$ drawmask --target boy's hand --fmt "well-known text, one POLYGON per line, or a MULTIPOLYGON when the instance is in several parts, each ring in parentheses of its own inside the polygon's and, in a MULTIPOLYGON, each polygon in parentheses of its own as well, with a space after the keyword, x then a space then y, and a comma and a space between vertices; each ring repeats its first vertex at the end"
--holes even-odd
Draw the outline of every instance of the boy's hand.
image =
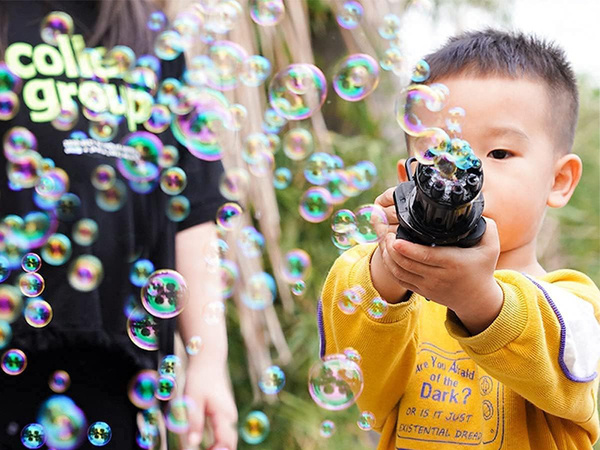
POLYGON ((380 243, 380 249, 385 266, 401 285, 412 291, 417 293, 430 300, 452 309, 471 333, 476 334, 484 330, 497 316, 503 304, 503 293, 493 276, 500 251, 499 239, 496 224, 492 219, 486 218, 487 227, 482 239, 476 246, 468 248, 451 247, 447 246, 431 247, 395 238, 395 226, 398 222, 395 213, 393 198, 394 188, 390 188, 377 198, 375 203, 383 207, 387 214, 390 225, 395 224, 380 243))

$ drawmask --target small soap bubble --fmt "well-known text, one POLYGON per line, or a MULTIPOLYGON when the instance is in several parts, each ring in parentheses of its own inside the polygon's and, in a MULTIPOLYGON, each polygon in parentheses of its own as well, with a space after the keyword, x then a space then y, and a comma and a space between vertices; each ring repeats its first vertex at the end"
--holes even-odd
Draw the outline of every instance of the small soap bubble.
POLYGON ((163 319, 171 318, 176 316, 181 313, 187 303, 189 296, 189 292, 186 281, 180 273, 170 269, 161 269, 152 273, 148 278, 141 291, 141 300, 142 304, 147 311, 154 316, 163 319))
POLYGON ((362 430, 365 431, 371 431, 375 423, 375 417, 373 413, 369 411, 363 411, 360 416, 357 422, 358 427, 362 430))
POLYGON ((87 425, 86 419, 83 412, 70 398, 63 395, 53 395, 40 405, 38 416, 38 422, 43 426, 47 436, 46 442, 47 448, 58 449, 72 449, 80 446, 86 435, 87 425))
POLYGON ((21 432, 21 442, 23 446, 29 449, 36 449, 40 448, 45 444, 46 440, 46 434, 43 426, 37 423, 30 423, 23 428, 21 432))
POLYGON ((270 429, 270 423, 268 417, 261 411, 251 411, 244 419, 239 430, 240 436, 245 443, 252 445, 256 445, 262 443, 268 436, 270 429))
POLYGON ((220 178, 219 189, 221 194, 227 199, 233 201, 238 201, 244 198, 247 194, 249 186, 249 174, 244 168, 231 168, 225 171, 220 178))
MULTIPOLYGON (((12 338, 12 328, 8 322, 4 320, 0 320, 0 349, 6 348, 10 342, 12 338)), ((4 315, 0 310, 0 315, 2 316, 4 315)), ((1 296, 0 300, 4 300, 1 296)))
POLYGON ((189 340, 185 347, 186 351, 187 354, 191 356, 197 355, 201 350, 203 346, 203 341, 201 337, 199 336, 192 336, 189 340))
POLYGON ((28 253, 23 256, 21 261, 21 265, 22 269, 26 272, 37 272, 41 267, 42 261, 39 255, 35 253, 28 253))
POLYGON ((362 359, 358 351, 351 347, 347 347, 349 348, 344 349, 343 353, 348 359, 355 362, 359 365, 361 363, 362 359))
POLYGON ((453 138, 460 138, 462 134, 462 126, 463 120, 466 114, 464 109, 460 107, 453 107, 448 110, 448 116, 446 119, 446 124, 448 131, 449 136, 453 138))
POLYGON ((78 220, 73 226, 72 233, 73 241, 81 246, 88 246, 93 244, 97 240, 98 236, 98 226, 97 222, 92 219, 86 218, 78 220))
POLYGON ((145 129, 152 133, 159 134, 167 130, 171 123, 172 118, 172 114, 170 110, 166 105, 159 104, 152 105, 149 118, 143 123, 145 129))
POLYGON ((65 35, 72 36, 74 29, 74 25, 73 20, 69 14, 61 11, 54 11, 47 14, 41 23, 40 29, 42 40, 49 45, 56 46, 59 44, 57 39, 59 35, 65 35))
POLYGON ((108 113, 104 113, 99 116, 90 122, 88 130, 90 137, 101 142, 108 142, 113 140, 117 135, 119 128, 119 123, 116 117, 108 113))
POLYGON ((56 393, 64 393, 70 386, 71 382, 70 375, 66 371, 62 370, 57 370, 50 375, 49 382, 49 386, 52 391, 56 393))
POLYGON ((132 284, 137 287, 143 287, 147 282, 149 277, 155 270, 154 264, 150 260, 146 259, 140 259, 133 264, 131 268, 129 277, 132 284))
POLYGON ((167 18, 163 11, 155 11, 150 14, 147 24, 148 28, 153 31, 159 31, 165 28, 167 22, 167 18))
POLYGON ((346 29, 353 29, 357 27, 359 23, 363 16, 364 11, 362 5, 357 1, 352 0, 344 2, 341 10, 336 18, 339 25, 346 29))
POLYGON ((348 315, 353 314, 356 312, 358 305, 362 302, 362 298, 359 293, 355 290, 351 288, 344 291, 340 296, 337 303, 338 307, 343 313, 348 315))
POLYGON ((315 363, 310 370, 308 383, 309 387, 309 392, 312 398, 319 407, 329 410, 341 410, 346 409, 353 405, 362 392, 364 381, 362 371, 356 362, 350 360, 343 354, 327 355, 324 359, 315 363))
POLYGON ((161 173, 160 184, 161 190, 168 195, 178 195, 184 190, 187 185, 187 177, 185 172, 179 167, 171 167, 164 170, 162 174, 161 173))
POLYGON ((243 47, 236 43, 226 40, 214 42, 209 49, 208 55, 212 63, 212 69, 208 73, 208 85, 212 88, 221 91, 228 91, 237 87, 239 83, 241 76, 244 72, 244 63, 247 59, 247 53, 243 47))
POLYGON ((271 64, 268 59, 260 55, 252 55, 245 59, 241 70, 240 79, 244 85, 252 87, 261 86, 271 73, 271 64))
POLYGON ((0 284, 4 281, 9 277, 11 272, 9 260, 4 256, 0 254, 0 284))
POLYGON ((145 369, 140 371, 133 376, 128 385, 128 397, 131 403, 138 408, 146 410, 156 404, 155 394, 158 381, 158 375, 157 371, 145 369))
POLYGON ((154 351, 158 349, 158 325, 154 317, 141 308, 137 307, 129 314, 127 322, 127 328, 128 336, 135 345, 145 350, 154 351))
POLYGON ((294 249, 287 252, 284 257, 283 274, 287 282, 290 283, 306 279, 310 273, 312 264, 310 256, 305 250, 299 249, 294 249))
POLYGON ((52 126, 58 130, 63 131, 68 131, 74 128, 77 123, 79 119, 79 107, 77 103, 73 100, 64 107, 61 107, 59 112, 57 116, 51 121, 52 126))
POLYGON ((331 214, 333 210, 333 205, 331 195, 328 190, 322 187, 313 187, 305 191, 300 200, 299 208, 299 212, 302 218, 311 223, 318 223, 327 219, 331 214))
POLYGON ((112 435, 112 431, 110 426, 105 422, 101 421, 97 421, 90 425, 87 435, 90 443, 95 446, 104 446, 110 442, 112 435))
POLYGON ((232 129, 238 131, 242 129, 247 119, 248 113, 247 109, 243 105, 239 104, 234 104, 230 106, 230 110, 232 117, 232 129))
POLYGON ((250 277, 241 296, 243 303, 249 308, 255 310, 263 310, 268 306, 272 305, 276 294, 276 287, 275 282, 272 276, 265 272, 257 272, 250 277))
POLYGON ((179 398, 174 399, 170 402, 165 415, 165 422, 167 429, 177 434, 185 433, 189 430, 190 424, 189 418, 196 413, 197 407, 194 401, 189 397, 184 396, 179 398))
POLYGON ((359 206, 354 212, 356 220, 356 227, 355 238, 361 243, 369 243, 378 242, 384 238, 387 230, 388 220, 385 211, 379 205, 371 204, 359 206))
POLYGON ((291 285, 291 291, 295 296, 299 296, 303 295, 306 289, 306 285, 305 281, 301 280, 299 280, 291 285))
POLYGON ((324 75, 318 67, 310 64, 292 64, 277 73, 270 82, 268 91, 270 104, 276 113, 289 120, 300 120, 308 118, 315 112, 320 109, 325 100, 327 93, 327 83, 324 75))
POLYGON ((27 302, 24 312, 24 316, 27 323, 34 328, 42 328, 49 324, 53 317, 53 311, 49 303, 40 298, 34 298, 27 302))
POLYGON ((273 183, 275 188, 279 190, 286 189, 291 184, 292 178, 292 174, 289 168, 284 167, 280 167, 275 170, 273 177, 273 183))
POLYGON ((167 376, 163 375, 158 379, 156 393, 155 391, 155 396, 158 400, 165 401, 172 399, 175 394, 176 384, 175 378, 171 376, 167 376))
POLYGON ((240 224, 241 220, 241 216, 243 212, 241 206, 236 203, 229 202, 222 205, 218 210, 216 216, 216 220, 217 224, 225 230, 231 230, 235 228, 240 224))
POLYGON ((397 75, 401 75, 404 68, 404 58, 399 48, 393 47, 389 47, 384 53, 384 54, 380 60, 380 65, 383 70, 390 71, 397 75))
POLYGON ((412 74, 411 79, 413 82, 420 83, 425 81, 429 78, 430 72, 430 68, 428 63, 424 59, 420 59, 416 64, 412 74))
POLYGON ((163 148, 163 152, 159 156, 158 163, 160 168, 164 169, 175 166, 179 160, 179 150, 175 146, 169 145, 165 145, 163 148))
POLYGON ((375 90, 379 82, 379 67, 375 59, 366 54, 355 54, 347 57, 339 63, 335 71, 333 86, 338 95, 343 99, 349 101, 358 101, 363 99, 375 90))
POLYGON ((219 324, 223 322, 225 318, 225 312, 226 310, 225 305, 222 301, 216 300, 206 304, 203 309, 202 317, 205 323, 211 325, 215 325, 219 324))
POLYGON ((95 255, 81 255, 74 259, 69 266, 67 278, 71 287, 81 292, 89 292, 97 288, 103 280, 104 272, 102 262, 95 255))
POLYGON ((174 222, 180 222, 186 219, 189 215, 191 207, 190 202, 188 198, 182 195, 170 197, 165 212, 167 217, 174 222))
POLYGON ((265 242, 264 236, 255 228, 251 226, 247 226, 242 229, 237 241, 238 246, 241 250, 243 255, 248 258, 254 258, 262 255, 265 242))
POLYGON ((397 15, 389 13, 384 16, 381 24, 378 29, 379 34, 383 39, 390 40, 395 39, 399 33, 401 25, 401 20, 397 15))
POLYGON ((8 349, 2 356, 0 364, 3 371, 8 375, 18 375, 22 373, 26 369, 27 365, 27 358, 24 352, 19 349, 8 349))
POLYGON ((205 22, 204 29, 217 34, 224 34, 234 29, 239 20, 243 15, 243 9, 239 3, 235 0, 224 0, 203 9, 202 12, 205 22))
MULTIPOLYGON (((5 321, 12 324, 20 315, 23 307, 23 301, 21 293, 19 289, 13 285, 1 284, 0 287, 0 321, 5 321)), ((5 344, 10 340, 10 336, 5 333, 4 344, 5 344)))
POLYGON ((20 93, 22 86, 22 80, 12 71, 9 68, 4 62, 0 62, 0 92, 12 91, 13 93, 18 94, 20 93))
POLYGON ((367 314, 374 319, 381 319, 387 314, 388 310, 388 303, 383 299, 379 297, 375 297, 369 301, 367 308, 367 314))
POLYGON ((412 147, 413 153, 418 161, 423 164, 428 165, 434 164, 434 158, 446 152, 450 146, 451 140, 447 133, 442 128, 428 128, 415 139, 412 147))
POLYGON ((220 264, 221 282, 221 294, 224 299, 230 298, 233 294, 235 286, 235 283, 238 277, 238 270, 236 265, 233 261, 229 260, 223 259, 220 264))
POLYGON ((351 211, 347 209, 341 209, 334 214, 332 218, 331 225, 333 232, 346 234, 347 233, 355 233, 357 226, 357 221, 355 214, 351 211))
POLYGON ((334 433, 336 428, 334 422, 330 420, 324 420, 320 425, 319 433, 321 437, 326 438, 330 438, 334 433))
POLYGON ((273 365, 266 369, 262 372, 261 377, 258 383, 259 387, 261 391, 268 395, 273 395, 279 393, 283 388, 285 384, 285 374, 279 366, 273 365))
POLYGON ((171 30, 163 31, 156 37, 154 48, 155 53, 158 58, 168 61, 176 59, 184 49, 184 45, 182 37, 177 31, 171 30))
POLYGON ((20 107, 20 103, 19 98, 15 92, 9 91, 0 92, 0 121, 7 121, 12 119, 16 116, 18 112, 20 107))
POLYGON ((310 131, 304 128, 294 128, 287 132, 283 139, 283 150, 286 156, 292 160, 299 161, 305 159, 314 149, 314 142, 313 137, 310 131))
POLYGON ((273 26, 279 23, 283 18, 285 11, 283 0, 251 0, 250 5, 250 15, 252 20, 257 24, 261 26, 273 26))
POLYGON ((33 272, 35 273, 26 273, 22 274, 19 278, 19 288, 24 296, 29 297, 36 297, 40 295, 43 291, 45 287, 45 282, 43 278, 40 274, 33 272))
POLYGON ((311 155, 309 159, 306 162, 304 171, 304 175, 307 181, 314 185, 325 185, 328 181, 334 169, 334 161, 330 154, 322 152, 318 152, 311 155))
POLYGON ((433 111, 439 111, 441 103, 440 94, 443 90, 439 89, 434 90, 432 87, 422 84, 412 84, 402 90, 396 104, 396 119, 403 131, 412 136, 419 136, 429 128, 429 124, 424 124, 419 116, 421 112, 425 111, 423 108, 433 111))

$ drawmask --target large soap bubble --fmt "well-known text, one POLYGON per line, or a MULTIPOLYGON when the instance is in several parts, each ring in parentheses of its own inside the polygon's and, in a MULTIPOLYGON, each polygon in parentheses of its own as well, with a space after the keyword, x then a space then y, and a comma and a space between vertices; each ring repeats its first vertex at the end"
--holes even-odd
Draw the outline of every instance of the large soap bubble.
POLYGON ((349 359, 343 354, 327 355, 323 360, 314 364, 309 373, 308 387, 310 395, 318 406, 328 410, 341 410, 346 409, 353 405, 362 392, 364 384, 363 374, 357 363, 349 359))
POLYGON ((269 101, 274 110, 281 116, 289 120, 299 120, 307 118, 320 109, 325 100, 327 93, 327 85, 325 77, 321 70, 317 67, 311 64, 291 64, 286 68, 277 73, 270 83, 269 88, 269 101))

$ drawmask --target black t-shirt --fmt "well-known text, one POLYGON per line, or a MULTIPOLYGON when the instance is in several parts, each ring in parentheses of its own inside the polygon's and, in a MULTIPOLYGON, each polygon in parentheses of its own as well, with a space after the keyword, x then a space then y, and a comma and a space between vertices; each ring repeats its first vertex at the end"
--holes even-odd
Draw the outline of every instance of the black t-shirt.
MULTIPOLYGON (((158 187, 146 195, 134 192, 117 168, 117 158, 95 154, 65 154, 63 143, 76 129, 88 133, 88 121, 81 114, 74 129, 60 132, 49 123, 33 123, 30 119, 30 110, 23 103, 16 117, 0 124, 0 139, 13 126, 24 126, 36 136, 38 144, 37 150, 42 157, 51 159, 69 175, 69 191, 82 201, 74 216, 59 218, 56 233, 62 233, 71 239, 72 255, 64 264, 53 266, 42 262, 41 272, 46 284, 42 297, 53 307, 53 318, 49 325, 38 329, 30 327, 21 315, 13 324, 13 338, 9 346, 36 353, 49 348, 68 348, 72 346, 107 347, 129 354, 140 366, 155 367, 156 353, 140 349, 131 342, 126 331, 126 306, 133 297, 138 305, 140 289, 130 282, 130 272, 133 262, 140 258, 150 259, 156 269, 174 268, 176 232, 214 219, 216 211, 223 201, 218 189, 218 181, 223 169, 220 162, 209 162, 198 159, 176 141, 169 129, 158 135, 162 143, 178 147, 180 159, 177 165, 187 173, 187 186, 181 194, 188 198, 191 206, 189 216, 182 222, 172 222, 165 213, 169 197, 158 187), (91 183, 92 173, 100 163, 114 167, 118 177, 127 186, 126 201, 118 211, 108 212, 99 207, 96 200, 97 190, 91 183), (89 292, 82 292, 73 288, 67 280, 67 269, 71 261, 85 253, 101 259, 104 273, 103 280, 97 288, 89 292), (80 246, 72 238, 73 223, 82 218, 91 218, 98 223, 98 239, 91 246, 80 246)), ((15 1, 2 3, 8 18, 8 43, 26 42, 35 46, 43 42, 40 36, 40 22, 51 9, 65 11, 73 17, 77 34, 92 28, 98 11, 95 2, 72 2, 15 1)), ((0 220, 12 213, 24 218, 29 212, 42 210, 33 202, 34 189, 13 190, 9 188, 6 158, 0 153, 0 220)), ((175 319, 156 319, 160 327, 162 352, 168 352, 175 319)), ((161 80, 170 77, 181 78, 184 61, 182 57, 162 65, 161 80)), ((118 135, 111 141, 117 143, 128 133, 127 120, 122 120, 118 135)), ((21 271, 18 267, 4 283, 16 284, 21 271)), ((79 81, 62 77, 55 80, 79 81)), ((39 254, 39 247, 30 250, 39 254)), ((49 78, 38 74, 36 78, 49 78)))

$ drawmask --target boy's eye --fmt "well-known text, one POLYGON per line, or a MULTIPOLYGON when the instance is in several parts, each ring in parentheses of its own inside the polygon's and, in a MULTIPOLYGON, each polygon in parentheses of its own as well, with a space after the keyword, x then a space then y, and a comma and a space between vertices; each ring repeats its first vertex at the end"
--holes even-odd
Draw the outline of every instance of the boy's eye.
POLYGON ((494 159, 505 159, 509 157, 510 155, 510 153, 506 150, 494 150, 489 153, 494 159))

